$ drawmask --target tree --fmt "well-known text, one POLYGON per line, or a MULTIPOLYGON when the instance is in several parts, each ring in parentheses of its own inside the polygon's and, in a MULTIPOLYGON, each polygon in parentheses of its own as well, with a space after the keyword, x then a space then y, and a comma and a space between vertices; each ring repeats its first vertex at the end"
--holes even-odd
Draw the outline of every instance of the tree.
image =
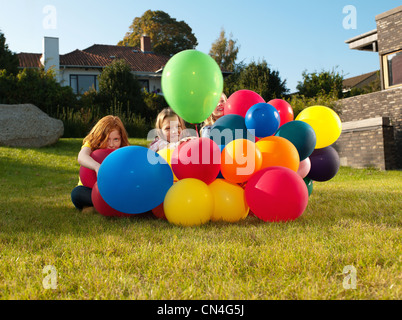
POLYGON ((299 94, 309 98, 313 98, 320 94, 335 94, 339 98, 343 98, 343 76, 333 70, 331 71, 322 71, 319 73, 315 72, 311 73, 307 73, 307 71, 303 71, 302 75, 304 81, 298 82, 297 89, 299 94))
POLYGON ((148 10, 140 17, 136 17, 130 26, 130 30, 121 41, 117 42, 119 46, 130 46, 139 47, 141 38, 145 34, 150 37, 153 47, 153 51, 158 54, 168 55, 172 55, 187 49, 193 49, 199 44, 189 25, 183 21, 178 21, 163 11, 154 11, 148 10))
POLYGON ((4 69, 0 71, 0 103, 12 104, 29 103, 33 104, 51 116, 55 116, 58 109, 69 108, 74 108, 77 104, 76 96, 73 92, 71 87, 67 86, 61 86, 57 81, 55 77, 55 72, 51 69, 45 71, 44 68, 37 69, 31 68, 25 68, 16 75, 7 73, 4 69))
POLYGON ((289 90, 286 87, 286 80, 281 80, 278 71, 271 70, 265 60, 257 63, 253 61, 248 65, 240 64, 236 66, 234 73, 225 79, 225 93, 229 95, 238 90, 245 89, 251 90, 259 94, 266 101, 276 98, 280 98, 287 94, 289 90))
POLYGON ((128 112, 130 108, 132 112, 143 115, 146 112, 141 95, 141 86, 131 71, 130 67, 126 61, 122 59, 117 59, 104 69, 101 74, 99 80, 99 93, 96 98, 97 103, 99 104, 103 112, 113 107, 121 108, 123 112, 128 112))
POLYGON ((17 54, 16 54, 12 52, 8 49, 8 45, 6 43, 6 39, 3 33, 0 30, 0 70, 5 69, 8 73, 17 74, 18 72, 19 60, 17 54))
POLYGON ((230 33, 230 39, 226 39, 225 30, 222 28, 219 38, 213 43, 211 48, 209 54, 217 63, 221 68, 222 70, 227 71, 234 71, 235 67, 235 64, 239 50, 239 46, 236 45, 237 41, 232 39, 232 35, 230 33))

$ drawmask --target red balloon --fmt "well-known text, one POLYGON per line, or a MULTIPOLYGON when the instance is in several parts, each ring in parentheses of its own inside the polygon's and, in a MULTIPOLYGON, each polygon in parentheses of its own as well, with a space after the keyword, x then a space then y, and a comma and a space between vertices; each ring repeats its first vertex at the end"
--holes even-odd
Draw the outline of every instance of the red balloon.
POLYGON ((160 219, 167 220, 167 218, 166 218, 163 206, 163 203, 156 207, 157 208, 152 209, 152 213, 158 218, 160 219))
POLYGON ((106 216, 125 217, 129 217, 133 216, 131 214, 123 213, 119 211, 114 209, 106 203, 100 194, 99 191, 98 186, 96 181, 92 189, 91 198, 95 208, 97 212, 98 212, 102 215, 106 216))
POLYGON ((278 112, 280 116, 280 122, 279 127, 286 123, 294 120, 294 115, 292 106, 287 102, 285 100, 279 99, 273 99, 268 102, 268 104, 269 104, 275 107, 275 108, 278 112))
POLYGON ((245 117, 247 112, 249 108, 258 103, 265 103, 264 99, 260 95, 253 91, 242 89, 244 90, 239 90, 233 93, 228 99, 225 105, 224 110, 224 115, 231 114, 236 114, 245 117))
MULTIPOLYGON (((82 166, 81 165, 79 172, 79 174, 82 184, 87 187, 92 188, 97 181, 97 177, 95 171, 82 166)), ((112 152, 116 149, 98 149, 91 152, 90 156, 96 161, 101 164, 106 157, 112 152)))
POLYGON ((277 222, 278 221, 288 221, 296 219, 303 213, 307 206, 308 200, 308 190, 306 185, 302 178, 294 171, 285 167, 274 166, 263 169, 254 174, 249 180, 246 186, 245 191, 246 200, 252 212, 259 218, 265 221, 277 222))
POLYGON ((217 177, 220 171, 221 153, 219 146, 212 140, 209 138, 203 137, 190 140, 182 144, 174 150, 171 160, 171 166, 174 173, 178 179, 193 178, 198 179, 208 184, 212 183, 217 177))

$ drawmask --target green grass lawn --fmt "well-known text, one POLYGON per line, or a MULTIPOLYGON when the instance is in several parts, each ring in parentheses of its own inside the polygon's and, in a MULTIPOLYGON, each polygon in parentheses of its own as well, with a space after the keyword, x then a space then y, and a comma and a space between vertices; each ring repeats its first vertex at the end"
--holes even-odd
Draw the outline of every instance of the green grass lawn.
MULTIPOLYGON (((79 166, 76 160, 83 139, 62 139, 52 147, 33 149, 0 147, 0 299, 13 299, 272 299, 402 299, 402 293, 402 214, 402 172, 342 168, 332 180, 325 182, 316 182, 306 210, 296 221, 284 223, 268 223, 251 216, 238 223, 211 222, 198 227, 179 227, 162 220, 142 215, 125 218, 108 218, 96 213, 82 213, 75 209, 70 199, 70 192, 77 185, 79 166), (45 289, 49 276, 42 271, 48 264, 56 268, 57 289, 45 289), (356 289, 349 288, 351 283, 343 271, 348 265, 356 269, 356 289)), ((146 140, 130 139, 131 144, 146 145, 146 140)))

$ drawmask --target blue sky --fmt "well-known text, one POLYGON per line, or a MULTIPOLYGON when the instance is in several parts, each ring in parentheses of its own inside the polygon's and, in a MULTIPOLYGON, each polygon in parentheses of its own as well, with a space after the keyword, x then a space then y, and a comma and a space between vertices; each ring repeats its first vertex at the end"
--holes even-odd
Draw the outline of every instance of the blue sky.
POLYGON ((277 1, 265 0, 205 0, 201 1, 185 0, 154 0, 150 1, 126 0, 117 0, 111 1, 97 0, 0 0, 0 29, 5 35, 10 50, 14 52, 25 52, 40 53, 42 49, 42 40, 44 36, 58 37, 61 55, 77 49, 84 49, 94 44, 115 44, 123 38, 134 18, 140 17, 147 9, 164 11, 177 20, 184 20, 192 29, 198 41, 197 50, 208 53, 212 44, 218 37, 222 28, 235 39, 240 47, 238 61, 250 62, 265 59, 272 69, 279 71, 280 78, 286 79, 287 87, 294 93, 298 81, 302 81, 302 71, 310 72, 335 69, 347 78, 379 69, 378 53, 363 52, 349 49, 346 40, 376 28, 375 16, 398 6, 398 1, 392 0, 371 1, 365 0, 282 0, 277 1), (344 20, 349 23, 350 11, 344 13, 343 8, 352 5, 356 10, 355 28, 344 28, 344 20), (52 11, 45 11, 49 5, 52 11))

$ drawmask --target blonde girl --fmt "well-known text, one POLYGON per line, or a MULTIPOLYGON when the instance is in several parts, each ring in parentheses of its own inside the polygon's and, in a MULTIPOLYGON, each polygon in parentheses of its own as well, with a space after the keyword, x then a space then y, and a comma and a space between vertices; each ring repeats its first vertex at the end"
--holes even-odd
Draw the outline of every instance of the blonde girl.
POLYGON ((217 120, 224 115, 224 107, 227 101, 227 97, 223 92, 219 101, 216 107, 212 113, 204 122, 202 127, 201 128, 201 136, 204 137, 209 137, 210 132, 211 128, 216 121, 217 120))
POLYGON ((155 125, 156 133, 156 137, 149 146, 149 150, 150 149, 156 152, 163 149, 168 148, 174 149, 176 147, 183 141, 183 133, 186 128, 184 120, 180 117, 170 108, 165 108, 158 114, 155 125))

